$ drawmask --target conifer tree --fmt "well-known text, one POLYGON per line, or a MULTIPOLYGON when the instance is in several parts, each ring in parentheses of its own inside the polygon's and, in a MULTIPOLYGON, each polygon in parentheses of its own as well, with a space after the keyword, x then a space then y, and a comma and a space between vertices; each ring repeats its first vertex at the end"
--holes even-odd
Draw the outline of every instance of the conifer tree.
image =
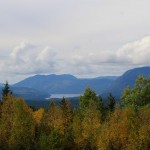
POLYGON ((62 101, 61 102, 60 107, 62 111, 63 122, 64 128, 64 133, 66 131, 70 124, 72 120, 72 112, 70 102, 63 97, 62 101))
POLYGON ((116 102, 114 97, 113 97, 111 93, 110 93, 108 97, 108 109, 111 111, 113 111, 115 107, 116 102))
POLYGON ((81 109, 83 108, 84 109, 88 108, 89 106, 90 101, 97 101, 96 93, 88 87, 85 89, 84 95, 82 96, 80 96, 80 102, 79 100, 81 109))
POLYGON ((100 105, 99 101, 100 102, 95 92, 96 91, 91 90, 88 86, 85 90, 84 95, 83 93, 83 97, 82 94, 79 99, 79 107, 82 115, 83 117, 88 109, 89 109, 91 102, 95 102, 94 103, 97 107, 98 110, 99 108, 99 103, 100 105))
POLYGON ((62 119, 63 121, 62 128, 63 126, 62 130, 63 128, 62 141, 63 149, 71 149, 72 147, 73 140, 72 129, 72 125, 71 127, 73 117, 73 113, 71 107, 71 105, 68 99, 67 101, 63 96, 62 102, 61 100, 60 108, 62 111, 62 119))
POLYGON ((9 94, 12 95, 12 90, 11 92, 9 85, 7 80, 2 90, 2 100, 4 100, 9 94))

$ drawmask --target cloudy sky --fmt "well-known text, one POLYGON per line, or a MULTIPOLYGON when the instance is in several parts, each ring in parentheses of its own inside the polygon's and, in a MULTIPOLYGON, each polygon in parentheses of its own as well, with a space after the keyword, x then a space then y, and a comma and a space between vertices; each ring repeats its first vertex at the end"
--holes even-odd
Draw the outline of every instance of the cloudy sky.
POLYGON ((67 73, 72 74, 78 77, 92 77, 108 75, 120 75, 128 69, 141 66, 146 66, 150 65, 150 0, 127 0, 123 1, 119 0, 31 0, 0 0, 0 82, 5 82, 7 79, 10 83, 14 83, 29 76, 36 74, 49 74, 53 73, 58 74, 62 74, 67 73))

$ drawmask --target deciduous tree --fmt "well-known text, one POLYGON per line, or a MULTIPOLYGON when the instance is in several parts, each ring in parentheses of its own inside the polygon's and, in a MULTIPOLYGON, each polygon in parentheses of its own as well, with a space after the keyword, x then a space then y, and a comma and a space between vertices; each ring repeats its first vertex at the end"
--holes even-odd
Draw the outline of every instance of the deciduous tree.
POLYGON ((133 89, 130 89, 130 87, 127 87, 124 91, 122 96, 122 100, 125 105, 128 106, 132 106, 137 108, 138 107, 150 104, 150 77, 146 78, 145 78, 141 76, 136 80, 136 81, 135 85, 133 89))
POLYGON ((9 147, 12 149, 31 149, 33 142, 34 144, 35 132, 35 127, 34 120, 32 116, 32 112, 30 108, 25 104, 24 100, 20 99, 16 99, 14 103, 15 103, 14 112, 12 127, 10 136, 9 141, 9 147))

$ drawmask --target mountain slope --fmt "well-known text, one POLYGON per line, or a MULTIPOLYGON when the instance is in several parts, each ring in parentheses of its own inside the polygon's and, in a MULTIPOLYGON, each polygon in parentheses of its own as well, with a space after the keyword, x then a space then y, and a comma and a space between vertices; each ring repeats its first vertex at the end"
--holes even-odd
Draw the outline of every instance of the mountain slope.
POLYGON ((59 75, 51 74, 53 75, 38 75, 31 77, 28 78, 13 85, 13 87, 18 88, 29 88, 34 89, 40 91, 39 93, 58 94, 78 94, 83 93, 86 87, 88 86, 92 89, 96 91, 97 94, 102 94, 102 96, 106 99, 108 95, 110 92, 118 99, 119 99, 123 91, 129 84, 131 88, 134 86, 135 81, 139 75, 141 75, 147 78, 150 74, 150 67, 140 67, 142 68, 137 68, 126 71, 122 76, 118 77, 108 76, 104 77, 100 77, 89 79, 79 79, 69 74, 59 75))
POLYGON ((102 91, 108 87, 113 80, 113 79, 102 78, 84 79, 79 79, 71 75, 66 74, 62 75, 57 75, 51 74, 53 75, 38 75, 31 77, 28 78, 12 86, 17 87, 24 87, 33 88, 41 91, 45 91, 49 93, 50 94, 61 94, 59 93, 68 94, 78 94, 83 93, 86 87, 88 86, 90 87, 98 93, 102 93, 102 91))
POLYGON ((13 95, 15 95, 17 97, 21 97, 25 99, 26 100, 43 100, 48 97, 49 97, 49 94, 47 92, 43 92, 35 89, 23 87, 13 87, 12 89, 13 95))
POLYGON ((133 87, 136 80, 138 76, 141 76, 146 77, 150 76, 150 67, 143 67, 139 68, 135 68, 127 71, 121 76, 111 83, 111 85, 104 91, 103 95, 105 95, 105 98, 107 94, 108 96, 108 93, 112 92, 113 94, 116 98, 120 98, 121 95, 124 89, 128 86, 132 87, 131 88, 133 87))
MULTIPOLYGON (((13 95, 17 97, 21 97, 26 100, 43 100, 48 97, 49 97, 49 94, 47 92, 43 92, 35 89, 23 87, 14 87, 10 86, 10 90, 12 91, 13 95)), ((0 87, 0 95, 2 95, 2 88, 4 87, 0 87)))

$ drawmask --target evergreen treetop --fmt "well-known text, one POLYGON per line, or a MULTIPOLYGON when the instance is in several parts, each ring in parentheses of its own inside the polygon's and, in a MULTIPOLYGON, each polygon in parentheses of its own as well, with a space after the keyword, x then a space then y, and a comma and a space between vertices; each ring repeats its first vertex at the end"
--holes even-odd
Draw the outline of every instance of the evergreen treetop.
POLYGON ((2 91, 2 100, 6 99, 4 98, 7 97, 9 94, 12 95, 12 91, 11 91, 7 80, 6 83, 5 83, 3 88, 2 91))

